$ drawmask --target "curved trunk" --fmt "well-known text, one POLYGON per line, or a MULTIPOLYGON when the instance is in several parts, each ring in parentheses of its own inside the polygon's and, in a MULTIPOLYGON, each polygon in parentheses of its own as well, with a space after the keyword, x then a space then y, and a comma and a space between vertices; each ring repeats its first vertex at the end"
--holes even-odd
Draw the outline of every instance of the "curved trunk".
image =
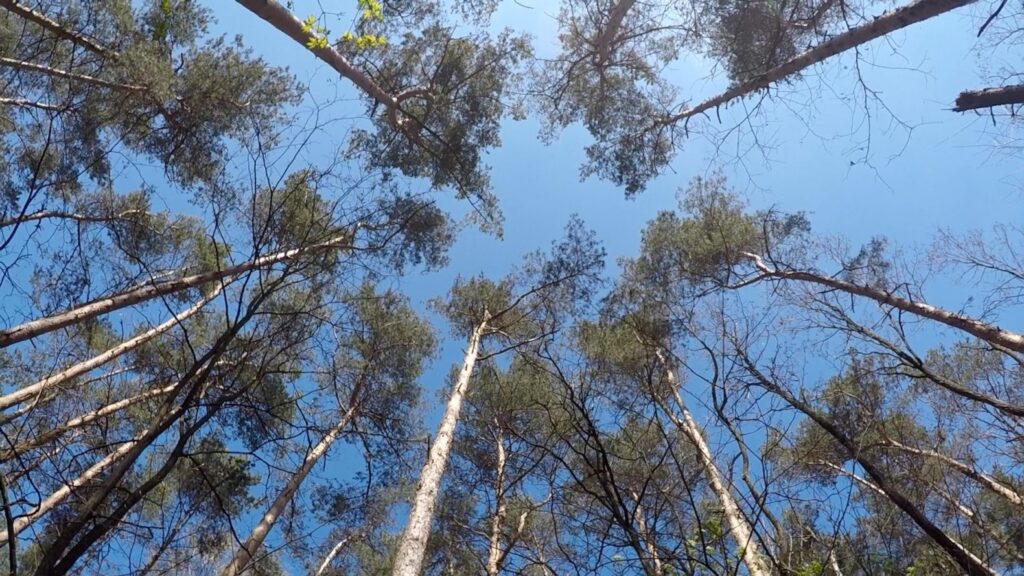
POLYGON ((452 443, 462 404, 479 352, 480 341, 487 324, 486 318, 473 332, 469 340, 463 365, 435 438, 420 476, 419 485, 409 515, 408 522, 399 544, 392 573, 395 576, 419 576, 430 531, 434 507, 452 443))

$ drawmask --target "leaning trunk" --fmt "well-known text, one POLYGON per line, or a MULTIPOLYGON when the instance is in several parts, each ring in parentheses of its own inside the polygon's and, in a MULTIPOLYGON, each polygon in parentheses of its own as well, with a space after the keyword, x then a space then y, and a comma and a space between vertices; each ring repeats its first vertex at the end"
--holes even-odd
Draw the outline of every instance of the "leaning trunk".
POLYGON ((97 300, 70 310, 0 331, 0 348, 4 347, 91 319, 104 314, 141 303, 159 297, 196 287, 300 257, 306 255, 342 247, 349 243, 351 236, 346 233, 327 241, 300 248, 282 251, 218 270, 167 281, 150 284, 97 300))
POLYGON ((769 576, 770 572, 758 545, 753 536, 753 531, 727 486, 726 482, 716 464, 702 432, 685 405, 679 391, 679 384, 674 372, 668 365, 664 354, 660 349, 654 352, 665 371, 676 401, 682 413, 681 418, 672 411, 667 411, 671 420, 695 447, 701 464, 713 493, 721 506, 728 530, 742 553, 742 560, 751 576, 769 576))
POLYGON ((316 463, 350 423, 357 409, 353 404, 339 421, 306 456, 299 470, 294 473, 254 529, 249 537, 242 545, 228 564, 221 572, 221 576, 235 576, 241 573, 252 560, 261 547, 267 535, 290 502, 316 463))
POLYGON ((405 530, 399 544, 392 574, 396 576, 419 576, 429 535, 436 498, 447 462, 464 396, 467 390, 479 352, 480 341, 487 324, 486 318, 471 334, 463 365, 440 425, 434 442, 430 449, 426 463, 421 473, 419 484, 405 530))
POLYGON ((739 84, 714 97, 661 121, 664 125, 679 122, 760 90, 836 55, 854 48, 898 30, 970 4, 976 0, 919 0, 911 4, 874 18, 808 50, 750 80, 739 84))

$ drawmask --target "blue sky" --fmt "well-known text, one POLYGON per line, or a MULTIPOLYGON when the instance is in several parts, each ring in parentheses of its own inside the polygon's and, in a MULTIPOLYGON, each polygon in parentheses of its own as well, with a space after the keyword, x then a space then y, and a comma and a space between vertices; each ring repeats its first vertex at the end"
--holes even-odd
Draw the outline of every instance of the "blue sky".
MULTIPOLYGON (((444 294, 457 274, 501 277, 530 250, 547 247, 562 231, 571 214, 579 214, 605 243, 612 272, 616 258, 636 254, 642 228, 658 211, 676 208, 676 192, 694 176, 721 169, 755 206, 808 212, 815 232, 847 237, 854 246, 882 234, 909 251, 929 243, 940 227, 960 232, 1022 221, 1022 160, 998 144, 1009 131, 1008 119, 1001 116, 993 127, 990 117, 949 111, 959 91, 989 85, 981 72, 1013 57, 1003 46, 997 58, 977 45, 976 30, 991 6, 986 1, 913 27, 862 49, 859 73, 878 100, 863 101, 864 93, 851 72, 855 60, 849 53, 817 67, 766 102, 753 127, 763 148, 754 147, 749 127, 715 147, 710 134, 728 128, 744 117, 752 101, 742 102, 722 111, 722 125, 712 118, 700 123, 708 129, 684 144, 669 173, 654 181, 646 192, 630 200, 613 185, 594 179, 580 182, 579 169, 589 137, 579 126, 568 129, 548 147, 537 140, 539 125, 535 120, 508 123, 503 129, 503 146, 489 155, 493 184, 506 220, 502 240, 467 228, 452 248, 449 268, 427 274, 414 272, 393 282, 424 312, 427 300, 444 294)), ((290 67, 322 99, 356 97, 350 86, 302 48, 233 2, 214 2, 218 32, 243 35, 244 42, 272 63, 290 67)), ((496 23, 534 34, 539 55, 551 55, 557 40, 553 9, 529 8, 506 0, 496 16, 496 23)), ((675 64, 669 72, 687 100, 698 101, 713 95, 725 85, 724 78, 698 57, 675 64)), ((450 364, 462 361, 462 343, 449 341, 423 381, 429 402, 445 380, 450 364)), ((948 281, 926 292, 931 303, 959 309, 965 292, 948 281)), ((296 2, 298 15, 319 13, 313 3, 296 2)), ((442 407, 438 400, 426 425, 433 429, 442 407)), ((357 116, 361 110, 335 106, 336 113, 357 116)), ((356 3, 335 0, 341 11, 356 3)), ((440 334, 448 334, 447 326, 437 323, 440 334)), ((521 0, 540 7, 539 0, 521 0)))
MULTIPOLYGON (((987 228, 997 222, 1020 222, 1022 214, 1021 159, 997 145, 1009 129, 1003 116, 993 128, 990 117, 949 111, 960 90, 988 85, 980 72, 1014 56, 1003 46, 996 53, 978 46, 975 31, 991 7, 987 1, 923 23, 862 48, 859 69, 865 85, 878 99, 867 101, 851 70, 855 61, 850 53, 830 60, 772 94, 752 127, 741 127, 742 136, 729 136, 716 149, 713 134, 734 126, 746 115, 753 101, 748 100, 721 111, 722 125, 712 117, 700 123, 707 128, 684 143, 670 170, 635 199, 626 199, 620 189, 596 178, 580 182, 579 169, 589 137, 579 126, 567 129, 555 143, 546 146, 537 140, 539 125, 534 119, 504 125, 502 147, 489 155, 493 184, 506 220, 502 240, 467 228, 450 251, 450 267, 427 274, 414 272, 393 282, 424 312, 427 300, 444 294, 457 274, 501 277, 528 251, 546 247, 559 236, 571 214, 579 214, 604 242, 613 272, 615 258, 636 254, 642 228, 658 211, 676 208, 676 192, 694 176, 721 169, 754 206, 808 212, 815 231, 847 237, 855 246, 881 234, 907 250, 927 244, 940 226, 956 231, 987 228), (753 146, 752 129, 763 148, 753 146)), ((320 101, 356 98, 352 87, 303 48, 233 2, 212 3, 218 20, 214 32, 242 36, 245 43, 273 64, 288 66, 320 101)), ((539 56, 552 55, 557 48, 555 6, 536 1, 502 2, 494 24, 532 33, 539 56)), ((668 71, 686 100, 698 101, 717 93, 727 82, 707 61, 694 57, 675 64, 668 71)), ((423 381, 429 389, 441 384, 450 364, 461 360, 461 342, 447 342, 441 356, 423 381)), ((958 308, 963 295, 948 285, 927 294, 934 303, 958 308)), ((298 1, 294 12, 300 16, 320 13, 315 3, 298 1)), ((358 117, 361 107, 331 106, 337 117, 358 117)), ((340 12, 355 6, 355 1, 325 5, 340 12)), ((345 21, 327 22, 333 33, 346 27, 345 21)), ((448 203, 456 213, 467 207, 448 203)), ((334 145, 341 141, 342 121, 334 145)))

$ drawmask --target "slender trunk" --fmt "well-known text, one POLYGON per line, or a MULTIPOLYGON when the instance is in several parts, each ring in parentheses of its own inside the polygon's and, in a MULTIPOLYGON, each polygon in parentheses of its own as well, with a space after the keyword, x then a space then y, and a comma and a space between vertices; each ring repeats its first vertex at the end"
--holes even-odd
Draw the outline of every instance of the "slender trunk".
POLYGON ((177 388, 179 384, 175 383, 164 387, 152 389, 134 396, 117 401, 85 414, 69 420, 57 427, 50 429, 27 441, 16 445, 11 449, 0 452, 0 462, 7 461, 25 452, 42 446, 62 436, 70 431, 84 426, 146 400, 169 394, 177 388))
POLYGON ((1024 85, 1007 86, 988 88, 977 90, 962 91, 957 98, 953 111, 962 112, 1005 105, 1015 105, 1024 104, 1024 85))
POLYGON ((663 566, 658 552, 656 543, 651 535, 645 520, 644 511, 639 494, 634 491, 630 493, 635 503, 634 514, 634 518, 637 524, 640 535, 643 540, 647 553, 653 564, 653 574, 656 576, 662 576, 664 572, 663 566))
POLYGON ((266 537, 284 510, 293 499, 296 493, 316 463, 350 423, 357 410, 357 405, 352 405, 337 424, 329 430, 316 446, 306 455, 300 468, 290 478, 253 530, 249 537, 236 552, 232 559, 220 572, 220 576, 235 576, 242 573, 261 548, 266 537))
POLYGON ((328 553, 318 568, 316 576, 321 576, 330 564, 330 563, 348 542, 354 537, 351 533, 337 542, 328 553))
POLYGON ((56 219, 70 220, 78 222, 92 223, 109 222, 120 220, 130 220, 130 216, 142 216, 146 212, 139 210, 129 210, 114 214, 106 215, 94 215, 56 210, 38 210, 38 211, 28 214, 11 218, 0 220, 0 228, 23 224, 27 222, 42 220, 51 218, 56 219))
POLYGON ((686 110, 663 119, 659 123, 670 124, 682 121, 767 87, 791 75, 806 69, 831 57, 881 37, 895 31, 970 4, 976 0, 919 0, 913 3, 876 17, 871 20, 837 35, 822 43, 765 72, 756 78, 739 84, 686 110))
POLYGON ((223 285, 216 288, 209 296, 205 297, 188 309, 176 315, 159 325, 110 349, 105 352, 87 360, 74 365, 62 371, 0 398, 0 411, 16 405, 32 397, 37 397, 52 388, 59 386, 108 362, 139 347, 157 336, 166 332, 197 313, 223 290, 223 285))
POLYGON ((64 112, 72 107, 68 104, 56 104, 48 102, 30 100, 25 98, 13 97, 0 97, 0 106, 14 106, 24 108, 30 108, 37 109, 49 112, 64 112))
POLYGON ((685 405, 679 391, 679 383, 674 372, 669 366, 665 355, 661 349, 655 349, 656 356, 665 371, 676 402, 682 414, 681 418, 670 410, 665 410, 673 422, 694 446, 713 492, 722 508, 728 530, 741 552, 741 556, 750 576, 770 576, 769 568, 753 535, 753 530, 731 493, 716 463, 702 432, 685 405))
POLYGON ((30 21, 61 38, 68 40, 98 55, 106 57, 113 55, 110 51, 85 35, 68 29, 41 13, 31 9, 19 0, 0 0, 0 8, 4 8, 26 20, 30 21))
POLYGON ((1024 352, 1024 336, 955 312, 951 312, 923 303, 900 297, 884 290, 865 285, 859 285, 834 278, 809 272, 797 271, 783 271, 769 268, 759 256, 745 252, 744 255, 754 261, 763 278, 773 278, 783 280, 794 280, 812 283, 871 299, 881 304, 885 304, 916 315, 936 321, 973 335, 981 339, 1017 352, 1024 352))
POLYGON ((40 73, 49 76, 78 81, 103 87, 133 92, 141 92, 147 90, 146 86, 125 84, 106 80, 83 74, 75 73, 39 64, 28 62, 6 57, 0 57, 0 66, 10 67, 40 73))
POLYGON ((15 536, 61 503, 75 490, 96 478, 110 466, 128 454, 136 445, 143 434, 130 441, 126 442, 108 455, 94 464, 75 479, 65 484, 59 488, 28 513, 20 516, 14 522, 13 530, 0 532, 0 543, 7 542, 12 531, 15 536))
POLYGON ((282 251, 218 270, 147 285, 93 301, 73 309, 47 317, 31 321, 0 331, 0 348, 39 336, 61 328, 158 297, 174 293, 289 260, 305 255, 342 247, 348 245, 352 236, 348 234, 342 234, 330 240, 304 247, 282 251))
POLYGON ((987 566, 983 561, 950 537, 930 520, 920 509, 905 496, 873 462, 862 455, 858 445, 841 431, 833 422, 806 403, 798 399, 791 393, 766 377, 741 350, 741 357, 749 372, 763 387, 779 396, 793 407, 813 421, 840 444, 870 477, 872 489, 883 495, 912 519, 918 527, 951 557, 969 576, 996 576, 997 573, 987 566))
POLYGON ((506 461, 506 454, 503 442, 503 436, 499 425, 496 435, 496 459, 495 500, 495 512, 492 518, 487 567, 487 576, 498 576, 500 572, 500 561, 502 557, 501 546, 501 530, 507 511, 504 482, 506 461))
POLYGON ((487 316, 470 335, 463 365, 435 438, 420 476, 419 485, 410 511, 407 525, 399 544, 392 573, 395 576, 419 576, 428 539, 437 495, 445 468, 457 425, 462 402, 468 387, 479 352, 480 340, 487 326, 487 316))
POLYGON ((1024 498, 1011 488, 982 472, 967 464, 949 456, 936 451, 917 448, 891 440, 886 440, 883 445, 913 454, 933 458, 955 469, 984 487, 1013 504, 1017 506, 1024 506, 1024 498))

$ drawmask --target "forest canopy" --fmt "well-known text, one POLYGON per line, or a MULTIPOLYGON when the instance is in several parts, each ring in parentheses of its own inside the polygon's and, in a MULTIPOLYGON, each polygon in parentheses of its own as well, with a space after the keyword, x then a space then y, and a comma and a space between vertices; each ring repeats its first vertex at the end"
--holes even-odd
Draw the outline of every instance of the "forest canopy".
POLYGON ((1024 574, 1024 240, 1019 132, 1024 4, 959 0, 559 0, 0 0, 0 575, 392 575, 898 576, 1024 574))

